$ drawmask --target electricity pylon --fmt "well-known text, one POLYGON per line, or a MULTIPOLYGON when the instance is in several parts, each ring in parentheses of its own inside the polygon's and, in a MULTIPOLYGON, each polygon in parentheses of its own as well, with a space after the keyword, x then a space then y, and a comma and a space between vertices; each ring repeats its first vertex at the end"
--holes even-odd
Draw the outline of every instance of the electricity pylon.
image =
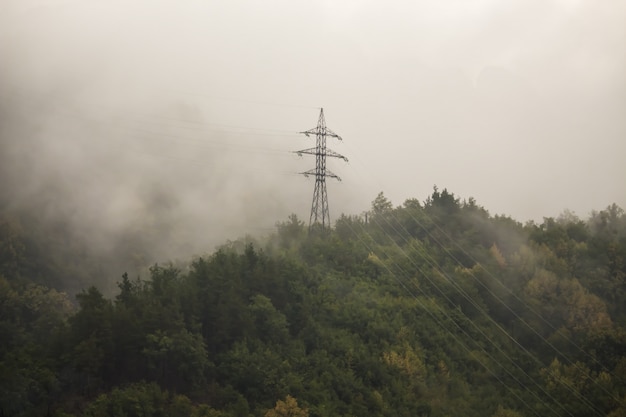
POLYGON ((316 147, 294 152, 301 156, 304 154, 316 155, 316 165, 315 169, 300 173, 307 177, 310 175, 315 175, 315 185, 312 202, 309 226, 309 232, 313 226, 319 225, 322 230, 330 227, 330 219, 326 183, 326 176, 341 181, 340 177, 326 169, 326 157, 334 157, 342 159, 348 162, 347 158, 331 150, 326 147, 326 137, 333 137, 342 140, 342 138, 331 130, 326 127, 323 108, 321 108, 317 126, 314 128, 306 131, 300 132, 308 137, 311 135, 316 135, 316 147))

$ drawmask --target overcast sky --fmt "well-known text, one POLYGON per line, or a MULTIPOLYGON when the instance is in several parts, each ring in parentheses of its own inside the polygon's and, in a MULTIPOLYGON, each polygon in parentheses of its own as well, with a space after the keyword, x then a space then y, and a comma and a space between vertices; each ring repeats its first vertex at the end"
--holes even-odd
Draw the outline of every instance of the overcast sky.
POLYGON ((463 198, 473 197, 493 214, 507 214, 522 222, 571 210, 583 217, 614 202, 626 208, 626 2, 622 0, 572 0, 268 1, 149 1, 3 0, 0 4, 0 85, 2 180, 16 204, 38 204, 38 197, 54 190, 64 196, 64 202, 46 201, 48 211, 66 203, 75 218, 107 225, 111 230, 153 215, 151 208, 168 211, 169 218, 191 219, 223 239, 227 233, 269 227, 292 212, 307 220, 314 181, 294 174, 314 167, 315 160, 288 152, 314 146, 313 140, 294 133, 315 127, 320 107, 324 107, 327 125, 345 139, 342 143, 329 139, 329 146, 351 161, 329 161, 329 168, 344 180, 328 184, 331 216, 362 213, 381 190, 398 206, 407 198, 426 199, 435 184, 463 198))

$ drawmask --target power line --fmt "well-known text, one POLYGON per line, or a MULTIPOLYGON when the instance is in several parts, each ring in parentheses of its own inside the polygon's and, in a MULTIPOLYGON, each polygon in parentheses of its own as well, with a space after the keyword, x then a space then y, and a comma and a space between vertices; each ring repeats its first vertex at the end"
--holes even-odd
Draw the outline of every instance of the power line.
MULTIPOLYGON (((383 267, 402 287, 422 308, 426 313, 468 353, 472 353, 471 349, 457 336, 448 328, 448 326, 429 309, 389 267, 386 263, 380 262, 383 267)), ((473 341, 476 346, 490 359, 500 366, 506 374, 522 387, 527 388, 525 384, 516 377, 507 369, 482 346, 462 327, 441 307, 437 303, 433 303, 437 310, 463 334, 473 341)), ((516 392, 504 382, 500 376, 486 364, 476 357, 477 362, 505 388, 518 399, 531 411, 538 416, 541 415, 535 410, 516 392)), ((358 234, 348 222, 346 223, 353 233, 370 253, 375 253, 372 247, 363 241, 359 233, 358 234)), ((560 415, 550 405, 546 403, 533 391, 528 391, 541 403, 556 415, 560 415)), ((406 271, 396 262, 390 261, 394 266, 407 276, 406 271)), ((363 225, 359 223, 364 234, 372 241, 375 241, 365 229, 363 225)), ((425 276, 423 272, 418 266, 418 270, 425 276)), ((524 372, 529 378, 531 377, 524 372)), ((389 237, 388 233, 384 233, 389 237)))
POLYGON ((316 109, 321 109, 320 107, 308 105, 288 103, 282 103, 259 100, 242 99, 231 97, 217 96, 204 94, 200 93, 186 93, 184 92, 180 94, 191 96, 196 96, 205 98, 210 100, 227 101, 239 102, 272 106, 285 107, 293 108, 316 109))
MULTIPOLYGON (((543 365, 539 359, 523 346, 500 325, 481 307, 477 301, 472 298, 455 280, 448 276, 440 266, 431 256, 427 256, 418 252, 418 255, 431 267, 445 277, 452 287, 456 291, 490 322, 499 330, 524 353, 538 364, 543 365)), ((454 304, 449 297, 414 261, 391 237, 381 226, 374 216, 374 220, 386 236, 390 238, 393 243, 398 250, 425 278, 441 295, 446 301, 452 305, 454 304)), ((559 403, 541 386, 515 361, 500 347, 494 344, 493 346, 516 368, 521 372, 527 376, 538 389, 551 398, 565 411, 571 415, 562 404, 559 403)), ((599 415, 603 415, 593 403, 573 388, 563 382, 564 387, 599 415)), ((383 218, 389 227, 408 244, 410 242, 395 227, 388 219, 383 218)), ((469 323, 488 341, 489 338, 480 327, 475 324, 472 320, 468 318, 469 323)), ((394 222, 399 223, 396 217, 394 222)), ((444 246, 440 246, 445 250, 444 246)), ((452 258, 457 262, 456 258, 452 258)), ((461 313, 466 317, 465 313, 461 313)))
MULTIPOLYGON (((466 300, 480 312, 511 340, 515 344, 526 354, 531 358, 539 363, 541 363, 536 357, 523 346, 512 336, 508 332, 495 322, 482 307, 479 306, 473 298, 462 289, 454 280, 447 276, 443 270, 439 266, 432 258, 419 254, 426 262, 445 276, 455 290, 466 300)), ((428 230, 413 214, 409 212, 410 217, 416 222, 437 245, 441 247, 448 256, 458 265, 463 266, 459 260, 441 243, 439 239, 435 238, 428 230)), ((584 397, 581 393, 577 392, 574 388, 563 382, 563 386, 575 396, 577 397, 599 416, 601 413, 590 400, 584 397)), ((443 296, 450 301, 445 295, 428 277, 399 246, 389 234, 378 224, 385 236, 397 246, 400 251, 426 278, 432 285, 436 287, 443 296)), ((553 349, 559 355, 567 360, 571 364, 579 368, 579 364, 574 364, 567 356, 541 335, 525 321, 521 321, 528 327, 553 349)), ((481 282, 470 272, 471 277, 482 284, 489 292, 493 296, 510 311, 521 320, 518 314, 513 311, 508 305, 481 282)), ((388 225, 406 242, 408 242, 401 232, 400 233, 389 220, 384 218, 388 225)), ((460 248, 460 246, 437 225, 434 219, 429 217, 431 221, 449 239, 454 242, 455 245, 460 248)), ((606 393, 617 400, 617 398, 604 387, 599 387, 606 393)), ((392 214, 393 220, 401 226, 401 222, 392 214)), ((503 352, 502 352, 515 366, 519 368, 519 366, 503 352)), ((403 227, 404 232, 410 236, 410 233, 403 227)), ((477 265, 478 263, 477 259, 471 258, 477 265)), ((527 306, 533 313, 538 314, 527 306)), ((495 280, 502 285, 499 280, 495 280)), ((583 350, 574 344, 577 347, 582 351, 583 350)), ((488 274, 493 277, 491 273, 488 274)), ((596 381, 593 382, 597 385, 596 381)), ((546 320, 541 317, 544 321, 546 320)), ((539 387, 542 391, 543 389, 539 387)))

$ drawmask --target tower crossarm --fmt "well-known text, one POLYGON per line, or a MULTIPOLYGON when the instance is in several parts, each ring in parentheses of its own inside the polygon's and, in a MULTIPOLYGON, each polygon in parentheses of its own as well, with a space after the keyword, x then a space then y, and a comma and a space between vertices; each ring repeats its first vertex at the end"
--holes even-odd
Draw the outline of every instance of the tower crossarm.
POLYGON ((306 135, 308 137, 311 135, 317 135, 318 133, 318 128, 316 127, 317 128, 310 129, 306 131, 298 132, 298 133, 306 135))
POLYGON ((316 152, 317 148, 313 147, 314 148, 310 148, 302 150, 297 151, 293 151, 294 154, 295 152, 298 156, 302 156, 302 154, 307 154, 316 155, 316 152))
POLYGON ((338 140, 342 140, 341 136, 340 136, 332 131, 331 129, 327 128, 325 128, 325 135, 328 136, 337 138, 338 140))
MULTIPOLYGON (((324 173, 323 178, 327 177, 336 179, 341 182, 341 178, 327 169, 324 173)), ((304 172, 299 173, 305 176, 306 177, 313 176, 317 176, 318 174, 315 168, 304 172)))
POLYGON ((316 175, 316 170, 314 169, 309 170, 304 172, 299 173, 304 176, 307 177, 310 175, 316 175))
MULTIPOLYGON (((334 157, 342 159, 348 162, 348 158, 338 153, 327 148, 326 148, 325 152, 321 153, 321 155, 324 155, 328 157, 334 157)), ((306 149, 297 151, 293 151, 294 154, 295 152, 298 156, 302 156, 304 154, 317 155, 320 151, 316 148, 310 148, 306 149)))
POLYGON ((326 156, 330 157, 334 157, 342 159, 347 162, 348 162, 348 158, 332 150, 327 148, 326 151, 326 156))
POLYGON ((333 173, 329 170, 327 168, 326 173, 326 177, 328 177, 336 179, 339 181, 342 181, 340 177, 333 173))
POLYGON ((326 127, 321 128, 319 127, 315 127, 317 128, 310 129, 306 131, 298 132, 298 133, 306 135, 308 137, 311 135, 325 135, 325 136, 337 138, 338 140, 342 140, 342 137, 334 132, 330 129, 326 127))

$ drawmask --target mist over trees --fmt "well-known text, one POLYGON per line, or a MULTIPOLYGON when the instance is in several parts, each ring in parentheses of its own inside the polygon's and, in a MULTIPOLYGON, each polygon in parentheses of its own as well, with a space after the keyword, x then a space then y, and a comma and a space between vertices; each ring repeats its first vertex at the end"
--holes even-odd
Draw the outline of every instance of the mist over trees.
POLYGON ((582 0, 439 1, 360 2, 356 1, 131 1, 1 0, 0 5, 0 416, 241 416, 618 417, 626 415, 626 223, 624 190, 626 142, 626 2, 582 0), (347 140, 332 147, 350 159, 349 170, 327 166, 342 177, 343 184, 330 183, 332 231, 311 233, 302 217, 308 213, 312 184, 297 174, 312 167, 291 151, 313 146, 301 132, 313 126, 323 105, 330 127, 347 140))
POLYGON ((208 255, 189 254, 186 261, 146 265, 149 235, 131 233, 111 252, 88 246, 60 224, 3 208, 0 224, 0 415, 13 416, 407 416, 620 416, 626 414, 626 307, 626 213, 615 204, 582 219, 570 212, 538 222, 520 223, 507 216, 493 216, 473 199, 462 200, 450 191, 435 189, 426 200, 409 199, 397 207, 380 192, 365 215, 341 215, 327 233, 309 233, 307 225, 294 214, 277 224, 271 236, 230 240, 208 255), (146 270, 138 276, 117 268, 128 261, 146 270), (114 289, 102 288, 100 283, 118 281, 114 289))

